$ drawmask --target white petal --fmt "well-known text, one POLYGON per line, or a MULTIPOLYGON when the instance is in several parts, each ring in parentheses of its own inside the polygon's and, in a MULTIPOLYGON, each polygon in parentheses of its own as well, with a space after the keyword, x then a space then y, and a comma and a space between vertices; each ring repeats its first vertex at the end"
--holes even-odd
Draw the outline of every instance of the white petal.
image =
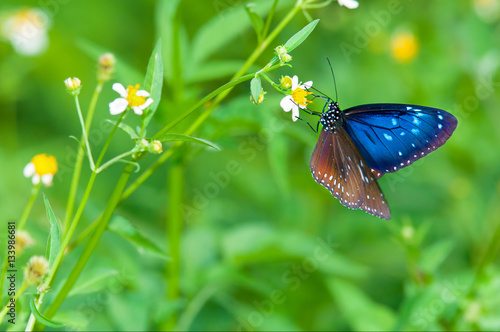
POLYGON ((40 182, 40 177, 39 175, 35 173, 32 178, 32 181, 33 185, 38 185, 40 182))
POLYGON ((344 6, 350 9, 354 9, 358 7, 359 5, 359 3, 355 0, 338 0, 339 5, 344 6))
POLYGON ((128 101, 126 99, 122 98, 118 98, 113 101, 114 102, 109 103, 110 114, 114 115, 122 113, 126 109, 128 105, 128 101))
POLYGON ((23 171, 24 176, 30 178, 28 177, 32 177, 35 172, 36 168, 34 164, 30 162, 25 167, 23 171))
POLYGON ((45 174, 41 176, 41 180, 44 185, 47 186, 51 186, 52 184, 53 179, 53 175, 51 174, 45 174))
POLYGON ((126 98, 127 96, 127 91, 123 85, 119 83, 114 83, 112 87, 113 90, 120 94, 121 97, 126 98))
POLYGON ((298 119, 300 114, 299 111, 299 107, 298 109, 297 105, 294 105, 294 106, 292 110, 292 119, 294 122, 298 119))
POLYGON ((299 79, 298 81, 298 76, 296 75, 294 75, 292 79, 292 88, 291 86, 292 91, 296 89, 298 87, 299 79))
POLYGON ((285 112, 289 112, 295 105, 293 98, 291 95, 287 95, 281 100, 280 105, 285 112))
POLYGON ((28 28, 32 34, 27 37, 25 33, 24 36, 22 33, 11 36, 10 40, 15 51, 20 54, 28 56, 32 56, 37 55, 43 53, 47 49, 49 41, 48 37, 45 30, 37 32, 33 31, 32 24, 28 28))
POLYGON ((150 96, 149 92, 148 92, 145 90, 138 90, 136 93, 137 96, 145 97, 149 97, 150 96))
POLYGON ((143 109, 145 109, 141 107, 143 106, 134 106, 136 107, 132 107, 132 108, 135 113, 135 114, 140 115, 144 114, 143 113, 143 109))
POLYGON ((304 89, 310 89, 312 87, 313 83, 312 81, 308 81, 304 83, 300 86, 300 87, 304 89))
POLYGON ((136 114, 141 115, 143 114, 143 110, 144 110, 152 104, 153 100, 150 98, 146 100, 144 104, 138 106, 132 107, 132 108, 136 114))
POLYGON ((144 109, 148 107, 153 103, 153 99, 149 98, 148 98, 143 105, 140 105, 144 107, 144 109))

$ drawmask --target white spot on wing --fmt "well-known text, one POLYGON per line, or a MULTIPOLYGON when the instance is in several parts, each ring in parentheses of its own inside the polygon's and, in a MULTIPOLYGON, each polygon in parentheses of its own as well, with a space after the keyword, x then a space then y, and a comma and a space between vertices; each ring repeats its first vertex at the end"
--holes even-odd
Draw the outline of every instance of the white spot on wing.
POLYGON ((386 140, 391 141, 393 140, 393 137, 392 136, 387 134, 388 133, 385 133, 383 134, 386 140))

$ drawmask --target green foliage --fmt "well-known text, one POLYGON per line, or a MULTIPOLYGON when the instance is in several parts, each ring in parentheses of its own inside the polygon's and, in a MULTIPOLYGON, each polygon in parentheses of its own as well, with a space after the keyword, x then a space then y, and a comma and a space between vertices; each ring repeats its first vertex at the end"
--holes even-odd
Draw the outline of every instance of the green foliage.
POLYGON ((162 59, 161 54, 161 40, 159 40, 156 45, 151 55, 147 69, 146 76, 144 82, 144 89, 150 93, 150 97, 153 99, 153 103, 150 105, 145 113, 145 117, 143 123, 143 128, 147 128, 148 125, 154 115, 159 104, 161 99, 161 95, 163 83, 163 74, 164 72, 162 59))
POLYGON ((195 143, 204 145, 220 151, 220 148, 215 144, 207 140, 186 135, 182 134, 167 133, 158 137, 158 141, 165 142, 178 141, 195 143))
POLYGON ((139 232, 139 230, 134 226, 126 219, 122 217, 118 216, 112 219, 109 224, 108 227, 109 230, 123 237, 132 243, 133 245, 137 247, 140 252, 149 252, 157 255, 164 259, 168 260, 169 259, 164 250, 162 249, 148 238, 139 232))
POLYGON ((47 242, 46 251, 45 255, 49 263, 49 268, 53 268, 54 261, 60 249, 60 232, 58 223, 47 197, 46 197, 44 193, 43 198, 44 202, 47 216, 50 226, 50 231, 49 236, 47 242))
POLYGON ((30 307, 31 311, 38 321, 42 324, 49 327, 59 328, 63 327, 63 324, 54 321, 47 318, 43 315, 40 313, 35 304, 35 300, 36 299, 32 298, 29 303, 30 303, 30 307))
MULTIPOLYGON (((17 54, 7 38, 0 41, 0 126, 1 144, 0 229, 5 233, 8 220, 18 220, 33 185, 21 175, 23 168, 38 152, 55 155, 60 166, 52 187, 42 187, 24 226, 36 243, 16 255, 16 267, 20 272, 30 257, 45 252, 52 269, 57 252, 61 252, 67 225, 59 226, 56 216, 63 217, 78 150, 69 136, 82 137, 72 98, 64 92, 63 80, 70 75, 82 79, 80 102, 85 119, 96 82, 96 62, 103 53, 112 52, 117 59, 113 79, 102 86, 88 136, 94 157, 106 146, 105 160, 124 154, 136 140, 151 137, 165 143, 161 154, 150 153, 136 163, 141 169, 123 186, 127 195, 112 194, 123 169, 122 163, 102 170, 96 177, 67 252, 38 310, 27 293, 41 294, 32 286, 17 301, 18 320, 14 329, 23 329, 32 311, 37 320, 36 330, 90 330, 208 330, 449 331, 462 330, 495 331, 500 329, 500 271, 498 263, 500 205, 500 130, 500 72, 497 9, 488 7, 488 1, 458 2, 412 2, 362 1, 354 11, 333 2, 304 0, 310 22, 293 0, 224 1, 197 2, 164 0, 128 3, 93 1, 58 1, 57 11, 50 12, 49 48, 43 54, 29 57, 17 54), (268 83, 286 75, 314 81, 314 87, 333 98, 335 93, 326 57, 330 58, 335 75, 341 110, 359 104, 383 102, 413 103, 442 108, 458 117, 458 128, 446 145, 409 167, 379 179, 394 218, 388 222, 344 207, 312 179, 308 162, 318 137, 305 123, 292 121, 279 105, 282 96, 268 83), (110 87, 117 81, 125 86, 142 82, 154 101, 141 118, 130 112, 118 125, 119 131, 108 144, 106 140, 118 119, 109 115, 108 104, 119 96, 110 87), (104 231, 81 274, 54 315, 47 314, 97 228, 104 231), (407 61, 398 60, 393 47, 401 32, 413 33, 417 47, 415 56, 407 61), (279 61, 273 49, 282 44, 293 57, 290 65, 256 76, 256 72, 279 61), (239 71, 249 79, 207 99, 207 95, 227 83, 239 71), (265 48, 260 45, 291 12, 293 17, 265 48), (265 91, 265 101, 255 106, 249 96, 256 100, 265 91), (103 210, 110 219, 109 225, 100 223, 103 210), (119 204, 114 211, 107 210, 110 203, 119 204)), ((84 197, 90 175, 85 156, 71 220, 84 197)), ((310 109, 320 111, 325 102, 315 97, 310 109)), ((314 128, 318 118, 301 114, 314 128)), ((0 330, 13 330, 4 318, 0 330)), ((17 289, 22 285, 22 273, 17 272, 17 289)), ((7 9, 3 3, 0 7, 0 22, 7 9)), ((45 5, 28 1, 25 5, 45 5)), ((0 248, 6 247, 3 235, 0 248)))

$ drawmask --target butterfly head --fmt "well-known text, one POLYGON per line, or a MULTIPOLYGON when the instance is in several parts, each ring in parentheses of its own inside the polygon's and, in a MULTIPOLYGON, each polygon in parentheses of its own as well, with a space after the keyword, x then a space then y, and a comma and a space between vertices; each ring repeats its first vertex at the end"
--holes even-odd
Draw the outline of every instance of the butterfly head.
POLYGON ((340 110, 337 102, 331 102, 329 103, 328 104, 328 110, 327 110, 321 114, 320 124, 324 127, 322 128, 326 131, 330 131, 334 132, 337 125, 337 124, 342 122, 343 120, 343 115, 341 110, 340 110))

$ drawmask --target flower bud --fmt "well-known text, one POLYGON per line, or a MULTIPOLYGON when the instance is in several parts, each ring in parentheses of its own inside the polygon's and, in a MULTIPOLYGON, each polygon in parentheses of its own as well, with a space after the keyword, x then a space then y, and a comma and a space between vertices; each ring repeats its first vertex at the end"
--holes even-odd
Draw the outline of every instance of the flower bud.
POLYGON ((286 63, 291 61, 292 59, 292 58, 287 52, 287 50, 285 46, 279 45, 281 46, 279 46, 275 48, 275 52, 278 57, 282 63, 286 63))
POLYGON ((49 272, 49 264, 46 258, 42 256, 32 256, 28 262, 24 272, 24 282, 28 285, 34 285, 38 284, 42 281, 44 276, 49 272))
POLYGON ((76 96, 80 93, 81 85, 81 80, 75 77, 71 78, 72 77, 68 78, 64 81, 67 91, 74 96, 76 96))
POLYGON ((292 78, 288 76, 283 76, 285 77, 281 77, 280 82, 281 86, 285 89, 290 89, 292 85, 292 78))
POLYGON ((111 53, 107 53, 100 56, 98 63, 98 80, 103 82, 107 81, 111 79, 113 72, 114 74, 116 60, 113 54, 111 53))
POLYGON ((16 238, 17 253, 19 254, 27 247, 31 247, 34 243, 34 241, 27 231, 22 230, 17 233, 16 238))
POLYGON ((259 95, 258 99, 256 102, 251 94, 250 96, 250 100, 255 104, 259 104, 263 102, 264 100, 264 96, 265 92, 263 90, 259 95))
POLYGON ((155 140, 151 145, 151 152, 158 154, 159 154, 163 151, 162 147, 162 143, 158 140, 155 140))

